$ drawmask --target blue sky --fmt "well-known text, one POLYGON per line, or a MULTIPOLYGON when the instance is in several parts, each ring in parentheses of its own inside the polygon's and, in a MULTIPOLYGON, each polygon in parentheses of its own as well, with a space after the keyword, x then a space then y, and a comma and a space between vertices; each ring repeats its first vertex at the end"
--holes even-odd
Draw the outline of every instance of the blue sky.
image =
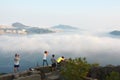
POLYGON ((82 27, 86 29, 101 28, 111 28, 116 27, 117 29, 119 25, 120 27, 120 0, 0 0, 0 24, 11 24, 14 22, 19 22, 23 23, 27 25, 43 27, 56 25, 59 24, 63 24, 70 25, 78 27, 82 27))

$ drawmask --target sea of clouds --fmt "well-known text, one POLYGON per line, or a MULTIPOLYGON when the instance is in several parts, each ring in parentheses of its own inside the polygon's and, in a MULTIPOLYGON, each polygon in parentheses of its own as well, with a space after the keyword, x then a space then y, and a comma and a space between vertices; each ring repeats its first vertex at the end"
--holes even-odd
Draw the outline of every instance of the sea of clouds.
MULTIPOLYGON (((81 57, 86 57, 89 63, 98 63, 101 65, 113 64, 114 65, 119 65, 120 55, 120 38, 115 38, 108 36, 99 36, 91 34, 83 34, 75 32, 68 33, 54 33, 50 34, 34 35, 1 35, 0 38, 0 59, 0 64, 4 64, 2 62, 5 62, 2 60, 8 59, 8 61, 4 61, 9 64, 6 65, 11 66, 12 64, 12 58, 14 58, 14 54, 17 53, 19 53, 23 59, 21 60, 24 60, 28 63, 36 63, 37 61, 39 62, 40 58, 42 61, 43 52, 46 50, 50 51, 49 52, 49 58, 51 58, 51 55, 54 54, 57 56, 55 57, 64 56, 67 58, 72 57, 70 58, 81 57), (10 60, 11 62, 9 63, 9 58, 11 58, 10 60), (36 60, 36 62, 34 61, 36 60), (34 60, 31 60, 32 59, 34 60)), ((4 65, 5 67, 5 64, 4 65)))

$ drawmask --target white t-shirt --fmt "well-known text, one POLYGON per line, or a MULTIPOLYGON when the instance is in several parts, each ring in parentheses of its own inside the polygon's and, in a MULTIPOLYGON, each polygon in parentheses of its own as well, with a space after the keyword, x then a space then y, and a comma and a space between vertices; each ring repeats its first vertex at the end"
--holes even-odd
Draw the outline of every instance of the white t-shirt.
POLYGON ((47 58, 47 54, 44 54, 43 59, 44 60, 48 59, 47 58))
POLYGON ((19 57, 15 57, 14 59, 14 63, 15 65, 19 65, 20 58, 19 57))

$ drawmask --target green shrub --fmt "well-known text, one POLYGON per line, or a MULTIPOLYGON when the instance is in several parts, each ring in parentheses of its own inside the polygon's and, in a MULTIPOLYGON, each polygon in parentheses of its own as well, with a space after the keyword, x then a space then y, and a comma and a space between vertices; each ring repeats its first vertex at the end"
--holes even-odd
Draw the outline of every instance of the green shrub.
POLYGON ((62 69, 61 73, 65 80, 84 80, 84 79, 87 75, 88 72, 90 68, 90 64, 87 63, 86 58, 78 58, 74 59, 69 59, 64 65, 62 69))

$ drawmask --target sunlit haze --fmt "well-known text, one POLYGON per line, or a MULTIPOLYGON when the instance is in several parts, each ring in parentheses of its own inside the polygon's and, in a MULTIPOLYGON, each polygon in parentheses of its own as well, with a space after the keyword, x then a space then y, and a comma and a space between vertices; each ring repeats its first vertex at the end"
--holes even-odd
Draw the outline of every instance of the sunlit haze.
POLYGON ((111 28, 116 29, 116 28, 118 29, 120 25, 120 5, 120 0, 28 0, 0 0, 0 24, 11 24, 14 22, 20 22, 25 24, 28 25, 40 27, 49 27, 58 24, 65 24, 86 29, 103 29, 103 28, 107 29, 111 28))

